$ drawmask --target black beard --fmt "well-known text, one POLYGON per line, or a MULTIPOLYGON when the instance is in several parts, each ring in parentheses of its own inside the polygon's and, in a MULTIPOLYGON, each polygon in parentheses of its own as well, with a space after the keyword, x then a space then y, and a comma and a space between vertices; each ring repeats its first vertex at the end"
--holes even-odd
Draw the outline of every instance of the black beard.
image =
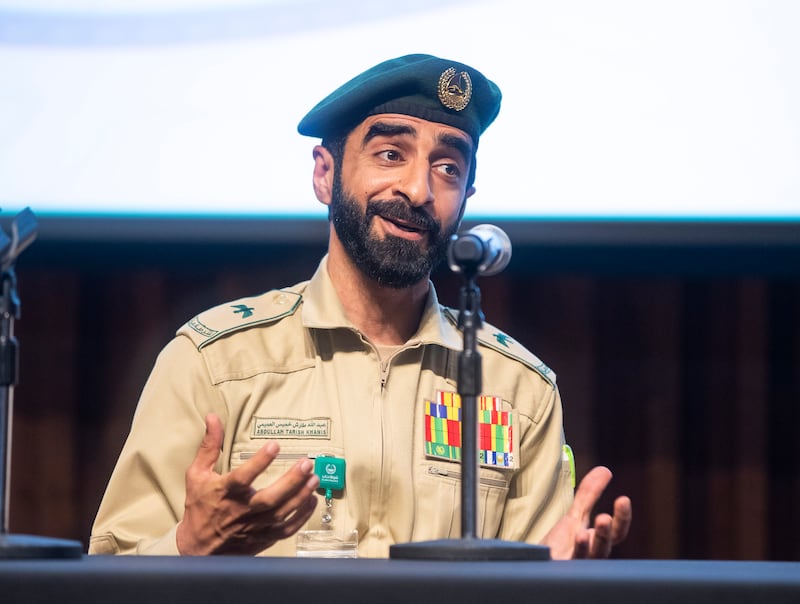
POLYGON ((330 218, 338 237, 351 259, 362 272, 380 285, 396 289, 407 288, 429 277, 430 273, 446 258, 450 238, 458 230, 458 221, 443 231, 440 222, 432 218, 425 210, 412 206, 403 199, 369 201, 363 215, 357 201, 344 192, 338 172, 334 179, 330 209, 330 218), (370 234, 371 220, 375 215, 402 220, 426 230, 428 237, 427 250, 423 242, 413 241, 387 234, 382 240, 370 234))

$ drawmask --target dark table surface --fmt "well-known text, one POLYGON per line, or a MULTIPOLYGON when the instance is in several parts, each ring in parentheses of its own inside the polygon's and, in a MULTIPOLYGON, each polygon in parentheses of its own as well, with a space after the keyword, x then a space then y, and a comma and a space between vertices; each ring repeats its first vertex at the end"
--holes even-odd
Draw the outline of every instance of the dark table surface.
POLYGON ((104 602, 150 604, 189 602, 193 604, 231 602, 332 603, 377 601, 382 604, 434 602, 517 603, 522 602, 655 603, 800 603, 800 562, 685 561, 671 560, 616 560, 464 562, 359 559, 355 560, 228 557, 177 558, 169 557, 85 557, 69 560, 0 560, 0 603, 17 602, 104 602))

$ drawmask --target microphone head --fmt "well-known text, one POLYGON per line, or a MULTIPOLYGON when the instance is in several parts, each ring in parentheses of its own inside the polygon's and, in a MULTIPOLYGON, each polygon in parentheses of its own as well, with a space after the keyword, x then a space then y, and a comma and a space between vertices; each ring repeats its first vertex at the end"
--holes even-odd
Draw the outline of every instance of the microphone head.
POLYGON ((510 239, 506 233, 496 225, 488 224, 482 224, 474 227, 467 232, 477 236, 483 240, 487 250, 485 261, 479 267, 479 274, 486 276, 491 276, 502 272, 508 265, 510 261, 512 252, 512 248, 510 239))
POLYGON ((497 226, 489 224, 480 224, 459 235, 454 235, 448 250, 448 258, 450 269, 457 273, 468 272, 483 276, 491 276, 497 274, 506 268, 511 259, 511 241, 505 232, 497 226))

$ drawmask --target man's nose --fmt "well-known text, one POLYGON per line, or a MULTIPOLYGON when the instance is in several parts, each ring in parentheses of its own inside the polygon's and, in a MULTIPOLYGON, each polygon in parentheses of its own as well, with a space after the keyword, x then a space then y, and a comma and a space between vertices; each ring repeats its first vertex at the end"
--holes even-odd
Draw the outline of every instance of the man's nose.
POLYGON ((433 202, 434 198, 431 182, 431 175, 430 166, 425 162, 413 162, 407 166, 397 184, 397 188, 396 193, 406 198, 413 206, 420 207, 433 202))

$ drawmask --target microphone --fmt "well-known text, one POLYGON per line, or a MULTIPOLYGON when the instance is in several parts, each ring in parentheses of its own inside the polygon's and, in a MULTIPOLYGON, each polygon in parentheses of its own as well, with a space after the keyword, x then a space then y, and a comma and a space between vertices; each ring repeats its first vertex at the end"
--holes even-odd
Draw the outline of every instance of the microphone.
POLYGON ((489 224, 482 224, 474 227, 461 234, 453 235, 448 250, 448 262, 451 270, 456 273, 462 272, 482 276, 491 276, 499 273, 506 268, 510 261, 511 255, 511 241, 505 232, 497 226, 489 224))

